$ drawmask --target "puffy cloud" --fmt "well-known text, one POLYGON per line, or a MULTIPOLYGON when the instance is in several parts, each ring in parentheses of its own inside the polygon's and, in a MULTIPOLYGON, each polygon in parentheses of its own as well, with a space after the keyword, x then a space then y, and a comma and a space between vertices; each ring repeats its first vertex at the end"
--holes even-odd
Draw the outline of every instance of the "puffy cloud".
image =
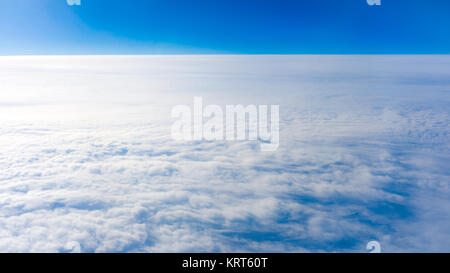
POLYGON ((365 244, 373 239, 381 241, 383 251, 448 251, 450 220, 448 210, 449 174, 447 170, 449 145, 448 84, 450 58, 441 56, 252 56, 74 56, 70 57, 1 57, 0 66, 0 210, 0 252, 48 252, 71 251, 65 248, 69 242, 78 242, 84 252, 270 251, 365 251, 365 244), (261 152, 257 142, 202 141, 178 142, 170 138, 170 108, 178 103, 191 104, 193 96, 203 96, 206 104, 280 104, 280 148, 275 152, 261 152))

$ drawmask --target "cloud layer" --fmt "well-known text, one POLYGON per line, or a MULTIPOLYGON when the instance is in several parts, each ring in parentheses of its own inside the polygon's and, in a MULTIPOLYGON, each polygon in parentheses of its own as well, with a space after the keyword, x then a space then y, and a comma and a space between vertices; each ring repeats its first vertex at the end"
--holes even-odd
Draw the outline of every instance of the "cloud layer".
POLYGON ((449 181, 449 124, 450 58, 445 56, 104 56, 0 57, 0 252, 64 252, 69 242, 78 241, 83 252, 274 251, 328 251, 365 251, 365 243, 378 239, 384 251, 449 251, 450 240, 449 181), (280 147, 276 152, 262 153, 257 142, 237 141, 215 141, 175 142, 170 137, 171 107, 179 103, 191 105, 193 96, 202 96, 207 104, 280 104, 280 147))

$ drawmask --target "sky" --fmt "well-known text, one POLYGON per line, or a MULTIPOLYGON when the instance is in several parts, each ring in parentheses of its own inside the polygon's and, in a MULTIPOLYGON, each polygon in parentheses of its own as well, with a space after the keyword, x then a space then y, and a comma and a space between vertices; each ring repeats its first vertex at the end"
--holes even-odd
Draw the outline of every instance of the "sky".
POLYGON ((190 1, 160 0, 81 0, 81 6, 69 6, 65 0, 0 0, 0 198, 0 252, 69 252, 74 244, 83 252, 366 252, 366 244, 373 240, 380 242, 383 252, 448 252, 450 244, 450 195, 448 163, 450 159, 450 55, 377 55, 382 54, 450 53, 450 5, 448 1, 382 0, 382 6, 368 6, 365 0, 204 0, 190 1), (276 152, 261 152, 260 141, 207 141, 177 142, 170 137, 171 111, 175 105, 191 105, 194 97, 203 97, 206 105, 280 105, 280 146, 276 152))
POLYGON ((450 52, 450 2, 446 0, 382 0, 381 6, 370 6, 363 0, 233 0, 221 1, 199 0, 192 1, 170 0, 81 0, 81 6, 69 6, 65 0, 0 0, 0 55, 105 54, 206 54, 214 53, 237 54, 411 54, 420 53, 443 54, 450 52))

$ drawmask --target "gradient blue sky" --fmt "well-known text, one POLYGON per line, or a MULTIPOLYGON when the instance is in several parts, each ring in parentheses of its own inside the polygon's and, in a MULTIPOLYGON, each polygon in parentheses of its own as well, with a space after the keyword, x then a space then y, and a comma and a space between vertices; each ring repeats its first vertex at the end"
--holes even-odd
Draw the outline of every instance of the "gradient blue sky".
POLYGON ((68 6, 65 0, 0 0, 0 55, 57 54, 141 54, 164 53, 200 53, 295 54, 301 53, 328 54, 388 53, 393 54, 426 53, 450 53, 450 0, 382 0, 382 6, 368 6, 365 0, 198 0, 191 1, 171 0, 82 0, 82 6, 68 6))

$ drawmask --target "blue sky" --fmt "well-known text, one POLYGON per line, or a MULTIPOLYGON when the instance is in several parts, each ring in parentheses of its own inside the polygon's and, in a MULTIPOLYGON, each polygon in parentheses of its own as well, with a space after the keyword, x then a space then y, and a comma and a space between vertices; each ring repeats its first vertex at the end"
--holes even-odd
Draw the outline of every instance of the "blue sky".
POLYGON ((188 1, 174 0, 82 0, 82 6, 68 6, 65 0, 18 0, 12 1, 0 0, 0 55, 45 54, 140 54, 163 53, 195 53, 292 54, 303 53, 326 54, 389 53, 393 54, 416 53, 450 53, 450 3, 446 0, 425 1, 421 0, 382 0, 382 6, 370 6, 363 0, 221 0, 217 1, 203 0, 188 1))

